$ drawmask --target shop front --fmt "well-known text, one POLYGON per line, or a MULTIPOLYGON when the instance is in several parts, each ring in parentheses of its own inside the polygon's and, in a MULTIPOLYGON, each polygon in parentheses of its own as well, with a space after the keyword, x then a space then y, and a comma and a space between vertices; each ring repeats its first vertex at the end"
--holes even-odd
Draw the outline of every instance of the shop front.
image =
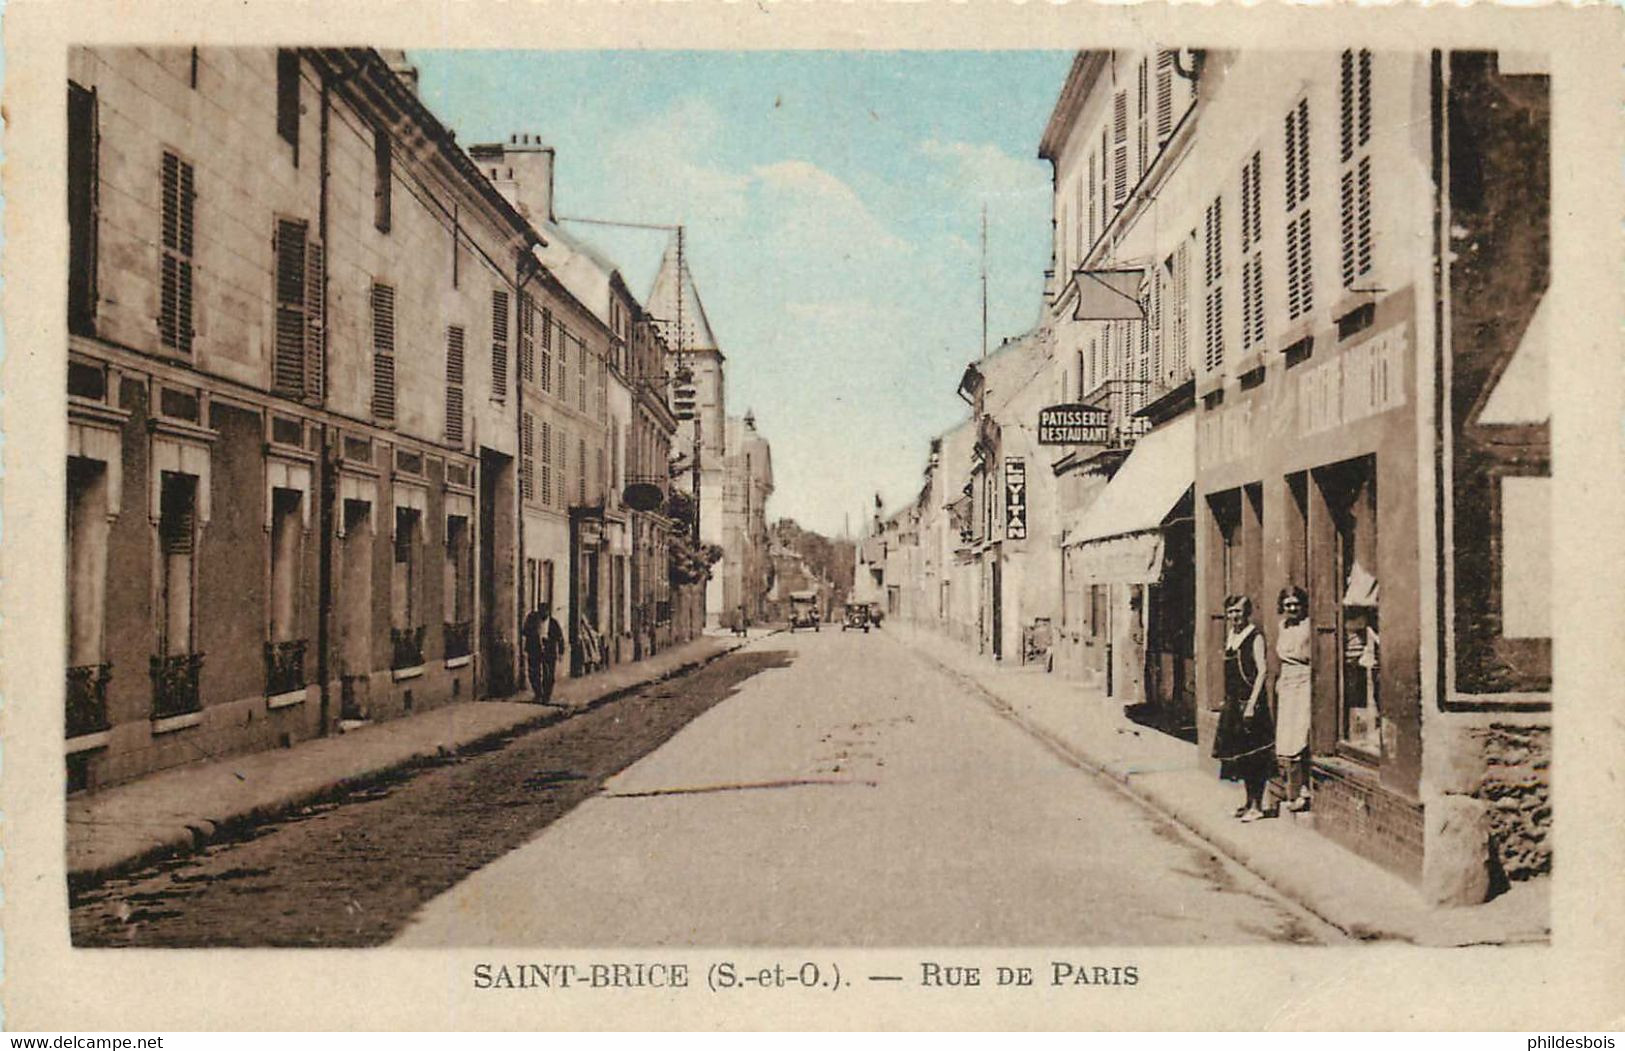
POLYGON ((1278 356, 1237 386, 1209 392, 1198 410, 1196 512, 1199 730, 1205 756, 1222 706, 1223 610, 1227 595, 1246 595, 1269 646, 1271 684, 1278 672, 1275 650, 1283 591, 1306 591, 1311 629, 1310 745, 1316 830, 1410 879, 1421 879, 1423 819, 1419 788, 1421 765, 1416 443, 1413 298, 1403 292, 1365 301, 1334 330, 1315 333, 1304 342, 1310 353, 1278 356))
POLYGON ((1190 637, 1194 603, 1190 489, 1195 475, 1195 419, 1185 415, 1141 437, 1108 485, 1068 529, 1063 540, 1067 578, 1073 587, 1067 604, 1079 608, 1083 634, 1102 644, 1097 684, 1111 698, 1133 708, 1153 724, 1173 732, 1189 732, 1192 689, 1190 637))

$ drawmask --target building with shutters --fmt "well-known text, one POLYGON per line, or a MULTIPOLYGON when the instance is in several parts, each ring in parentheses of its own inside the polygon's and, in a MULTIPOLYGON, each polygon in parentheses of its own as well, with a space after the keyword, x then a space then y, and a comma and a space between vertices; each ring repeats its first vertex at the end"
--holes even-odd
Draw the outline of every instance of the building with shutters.
MULTIPOLYGON (((1248 595, 1273 652, 1278 592, 1300 586, 1310 595, 1314 830, 1418 882, 1435 902, 1479 902, 1505 882, 1544 872, 1550 864, 1549 408, 1543 386, 1549 214, 1548 75, 1521 60, 1482 53, 1395 54, 1354 49, 1328 53, 1088 52, 1078 55, 1041 151, 1056 167, 1056 266, 1050 289, 1051 315, 1078 354, 1076 393, 1133 445, 1067 528, 1067 602, 1105 590, 1106 679, 1112 694, 1192 711, 1205 757, 1221 703, 1224 596, 1248 595)), ((1091 627, 1099 608, 1092 596, 1081 623, 1091 627)))
POLYGON ((69 57, 69 361, 67 761, 70 788, 94 787, 207 756, 286 744, 340 727, 513 687, 518 599, 515 574, 518 407, 510 369, 517 285, 536 234, 474 167, 382 54, 362 49, 74 48, 69 57))
POLYGON ((725 477, 723 493, 723 557, 719 568, 723 591, 724 620, 743 616, 747 623, 760 623, 768 617, 768 595, 772 585, 773 567, 765 508, 774 488, 770 444, 757 430, 753 412, 741 417, 727 417, 725 437, 725 477))

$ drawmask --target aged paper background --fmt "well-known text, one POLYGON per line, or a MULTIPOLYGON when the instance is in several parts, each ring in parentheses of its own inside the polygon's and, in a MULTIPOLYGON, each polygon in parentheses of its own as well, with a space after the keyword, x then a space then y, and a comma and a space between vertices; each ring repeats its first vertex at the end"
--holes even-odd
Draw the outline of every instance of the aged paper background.
POLYGON ((728 1028, 1432 1029, 1618 1029, 1625 1025, 1625 648, 1625 589, 1619 554, 1625 503, 1622 479, 1621 234, 1625 18, 1611 9, 1387 9, 1007 3, 662 2, 209 3, 13 1, 5 10, 4 710, 4 1009, 11 1030, 728 1028), (1554 932, 1550 948, 1425 950, 1379 944, 1346 948, 1055 948, 863 952, 811 948, 728 952, 74 950, 69 946, 63 862, 61 691, 66 229, 63 182, 65 49, 70 43, 337 44, 447 48, 1074 48, 1155 41, 1195 45, 1308 48, 1465 46, 1550 53, 1553 76, 1553 313, 1562 336, 1553 356, 1556 599, 1554 932), (1137 987, 938 990, 858 983, 836 995, 788 990, 726 997, 703 989, 704 966, 721 958, 760 964, 808 959, 917 975, 920 960, 1046 966, 1051 959, 1138 965, 1137 987), (471 983, 474 962, 576 959, 582 961, 688 960, 700 985, 683 991, 476 992, 471 983))

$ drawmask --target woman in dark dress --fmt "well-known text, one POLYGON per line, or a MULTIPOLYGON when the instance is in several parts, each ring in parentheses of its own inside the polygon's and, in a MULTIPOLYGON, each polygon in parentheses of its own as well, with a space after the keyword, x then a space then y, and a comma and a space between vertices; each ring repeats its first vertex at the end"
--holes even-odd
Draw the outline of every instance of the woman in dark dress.
POLYGON ((1273 722, 1263 693, 1266 670, 1266 648, 1262 635, 1251 621, 1252 605, 1246 596, 1230 596, 1225 605, 1227 632, 1224 655, 1224 700, 1212 753, 1221 763, 1220 778, 1243 781, 1246 799, 1234 814, 1243 822, 1256 821, 1263 816, 1263 795, 1274 764, 1275 741, 1273 722))

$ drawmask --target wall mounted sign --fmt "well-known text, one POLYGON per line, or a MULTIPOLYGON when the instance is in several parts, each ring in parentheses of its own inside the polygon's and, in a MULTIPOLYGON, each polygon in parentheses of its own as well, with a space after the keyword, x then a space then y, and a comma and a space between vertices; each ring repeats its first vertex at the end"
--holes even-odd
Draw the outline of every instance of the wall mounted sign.
POLYGON ((1025 539, 1027 534, 1027 495, 1024 459, 1016 457, 1005 459, 1004 481, 1006 501, 1005 538, 1013 540, 1025 539))
POLYGON ((1040 445, 1069 445, 1106 444, 1109 412, 1106 408, 1076 403, 1067 403, 1040 409, 1038 425, 1038 441, 1040 445))

